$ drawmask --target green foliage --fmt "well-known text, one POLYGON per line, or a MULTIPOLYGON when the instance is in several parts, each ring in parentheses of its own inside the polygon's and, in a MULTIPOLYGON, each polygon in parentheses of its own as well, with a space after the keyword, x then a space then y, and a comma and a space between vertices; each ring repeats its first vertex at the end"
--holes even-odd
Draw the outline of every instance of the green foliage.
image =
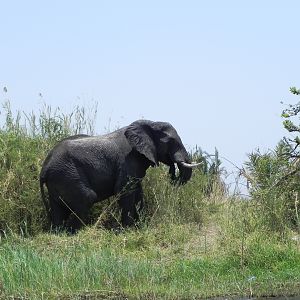
POLYGON ((259 151, 249 154, 249 160, 246 164, 246 172, 250 187, 249 191, 251 196, 251 213, 250 217, 256 218, 256 223, 267 230, 283 232, 288 228, 297 228, 299 225, 299 218, 298 211, 299 209, 300 183, 294 171, 290 161, 286 155, 286 145, 281 141, 274 151, 261 154, 259 151))
POLYGON ((40 168, 41 160, 41 153, 45 153, 45 149, 39 139, 32 139, 20 134, 16 135, 9 132, 0 132, 0 145, 1 149, 0 156, 0 164, 1 168, 0 177, 0 203, 1 207, 0 214, 0 229, 4 230, 21 231, 24 233, 32 233, 41 230, 41 226, 44 222, 44 211, 41 204, 38 185, 39 179, 38 172, 40 168))
MULTIPOLYGON (((250 190, 251 202, 253 205, 252 213, 262 226, 269 230, 275 231, 284 232, 287 227, 300 230, 300 225, 299 212, 300 182, 299 178, 300 154, 298 148, 300 141, 299 137, 297 135, 292 139, 285 137, 278 144, 274 150, 263 154, 258 150, 249 154, 249 161, 245 162, 246 169, 244 174, 250 185, 250 190)), ((289 118, 299 118, 300 106, 300 102, 294 105, 290 104, 282 113, 282 117, 286 119, 282 122, 284 126, 289 132, 300 133, 300 127, 293 121, 289 118)), ((300 95, 300 91, 293 87, 290 90, 293 95, 300 95)))
POLYGON ((182 224, 193 223, 202 224, 208 213, 212 211, 216 211, 224 199, 226 192, 221 176, 220 161, 218 157, 218 153, 216 150, 216 155, 211 158, 200 150, 200 148, 196 148, 196 150, 190 154, 194 162, 202 162, 201 166, 194 170, 192 178, 188 183, 182 186, 175 186, 170 183, 167 167, 163 166, 156 169, 149 169, 147 175, 143 181, 143 186, 146 206, 145 213, 146 224, 157 224, 167 222, 171 224, 182 224))
POLYGON ((212 155, 205 152, 200 148, 196 147, 195 151, 191 151, 191 159, 196 162, 200 162, 203 164, 198 168, 202 175, 200 180, 201 182, 201 188, 203 193, 207 196, 211 195, 215 191, 216 187, 220 190, 217 191, 226 194, 226 188, 224 183, 222 179, 222 174, 224 173, 224 169, 221 166, 221 161, 219 157, 219 153, 217 149, 215 149, 215 153, 212 155))
MULTIPOLYGON (((287 109, 286 109, 283 111, 281 116, 287 120, 284 120, 283 122, 284 128, 288 130, 290 132, 299 132, 300 130, 300 129, 299 125, 296 125, 294 120, 293 122, 290 118, 297 117, 300 111, 300 102, 299 102, 295 104, 289 104, 287 109)), ((290 90, 291 93, 297 96, 299 96, 300 94, 300 90, 296 89, 295 87, 291 87, 290 90)))

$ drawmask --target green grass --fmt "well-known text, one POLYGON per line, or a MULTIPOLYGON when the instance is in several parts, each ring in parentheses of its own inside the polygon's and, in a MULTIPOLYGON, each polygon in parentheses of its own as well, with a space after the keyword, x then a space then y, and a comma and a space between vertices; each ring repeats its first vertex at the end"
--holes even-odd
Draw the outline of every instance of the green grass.
POLYGON ((117 234, 103 229, 89 228, 72 237, 61 235, 42 234, 32 238, 9 237, 1 240, 0 265, 0 278, 2 297, 27 297, 31 299, 48 299, 60 297, 64 299, 74 299, 87 295, 108 297, 108 296, 151 299, 159 298, 170 299, 186 299, 223 296, 235 296, 293 294, 300 290, 300 258, 299 245, 288 241, 279 243, 276 237, 249 236, 246 242, 243 260, 241 258, 241 245, 236 244, 235 252, 222 248, 215 233, 207 231, 205 240, 204 231, 195 225, 169 225, 153 228, 143 228, 139 230, 128 230, 117 234))
POLYGON ((195 171, 190 181, 182 187, 171 186, 167 167, 150 168, 143 182, 145 205, 138 228, 122 230, 119 225, 119 210, 113 197, 96 205, 92 211, 90 225, 74 236, 49 233, 45 210, 40 197, 38 178, 41 165, 47 153, 57 141, 68 135, 93 131, 92 122, 83 108, 77 108, 69 115, 45 106, 38 116, 32 114, 23 118, 21 113, 13 114, 7 102, 0 114, 3 119, 0 133, 0 298, 45 299, 96 299, 100 298, 165 299, 191 299, 224 296, 264 296, 300 294, 300 241, 291 237, 299 237, 299 228, 287 219, 289 215, 297 213, 297 209, 291 210, 286 204, 291 202, 294 191, 281 194, 270 189, 258 190, 253 199, 245 201, 237 197, 229 197, 225 187, 220 178, 220 164, 217 151, 212 161, 198 149, 193 159, 203 162, 203 168, 195 171))

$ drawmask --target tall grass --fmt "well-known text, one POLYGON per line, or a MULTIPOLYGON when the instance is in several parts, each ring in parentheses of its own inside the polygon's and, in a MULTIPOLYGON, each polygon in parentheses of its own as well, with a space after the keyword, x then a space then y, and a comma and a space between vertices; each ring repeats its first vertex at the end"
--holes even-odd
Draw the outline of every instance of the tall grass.
POLYGON ((163 167, 159 169, 150 169, 143 183, 146 202, 146 217, 148 222, 154 225, 161 223, 167 222, 171 224, 182 224, 195 223, 201 225, 208 217, 210 212, 217 210, 224 200, 224 192, 222 185, 217 181, 210 182, 207 178, 211 175, 208 175, 199 170, 194 171, 192 179, 185 185, 180 187, 177 187, 170 184, 167 169, 163 167), (212 189, 213 192, 207 193, 208 189, 212 189))

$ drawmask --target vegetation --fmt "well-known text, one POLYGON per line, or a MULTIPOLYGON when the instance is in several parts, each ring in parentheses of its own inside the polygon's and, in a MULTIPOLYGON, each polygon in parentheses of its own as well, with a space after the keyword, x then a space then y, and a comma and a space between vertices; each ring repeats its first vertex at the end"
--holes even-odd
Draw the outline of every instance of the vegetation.
POLYGON ((202 167, 194 172, 191 181, 179 188, 171 185, 167 170, 164 166, 149 169, 143 181, 145 196, 145 206, 139 227, 125 230, 118 225, 119 213, 114 197, 96 205, 91 213, 91 224, 74 236, 49 233, 45 210, 40 199, 38 179, 42 162, 49 150, 60 139, 71 134, 92 133, 96 109, 88 110, 77 106, 70 115, 46 106, 37 114, 26 115, 19 112, 13 113, 7 101, 1 111, 0 155, 0 299, 10 297, 36 299, 93 299, 104 298, 185 299, 224 296, 294 295, 300 290, 300 264, 299 211, 297 169, 297 157, 292 155, 290 141, 284 139, 273 152, 262 154, 258 151, 252 153, 242 172, 249 182, 251 200, 246 200, 236 195, 230 196, 222 179, 221 163, 217 150, 213 156, 209 156, 199 148, 191 154, 196 161, 203 161, 202 167))
MULTIPOLYGON (((264 228, 284 234, 287 228, 291 228, 299 232, 300 228, 299 210, 300 208, 299 195, 300 189, 299 171, 300 163, 300 153, 298 148, 300 143, 300 138, 295 134, 300 133, 300 126, 295 123, 299 117, 300 107, 300 102, 294 105, 289 105, 282 113, 284 127, 291 133, 293 133, 293 137, 284 137, 278 144, 274 150, 263 154, 258 150, 249 154, 249 161, 245 163, 246 169, 244 173, 250 184, 250 193, 252 201, 256 203, 254 212, 257 217, 257 220, 264 228)), ((300 91, 295 88, 290 88, 291 93, 295 95, 300 95, 300 91)))
POLYGON ((225 295, 269 295, 288 294, 299 291, 300 269, 299 271, 300 257, 299 251, 292 242, 282 242, 280 238, 261 234, 250 234, 242 241, 242 237, 225 241, 218 242, 213 228, 203 227, 200 231, 196 224, 163 224, 159 226, 126 231, 118 235, 102 229, 89 228, 72 237, 45 234, 30 238, 10 237, 2 241, 0 261, 0 273, 3 297, 10 295, 35 299, 47 298, 78 299, 88 299, 88 295, 92 297, 138 298, 153 299, 158 298, 187 299, 225 295))

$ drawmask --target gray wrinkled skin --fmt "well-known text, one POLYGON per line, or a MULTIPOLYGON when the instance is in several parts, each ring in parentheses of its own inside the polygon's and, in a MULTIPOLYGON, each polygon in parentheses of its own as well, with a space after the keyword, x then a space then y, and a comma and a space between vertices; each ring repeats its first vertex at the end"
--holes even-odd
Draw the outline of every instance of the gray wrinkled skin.
POLYGON ((128 226, 138 221, 138 216, 136 205, 143 202, 141 180, 150 166, 156 166, 161 162, 169 166, 172 181, 178 183, 185 183, 191 178, 192 170, 179 166, 179 178, 175 173, 175 163, 185 162, 190 163, 187 151, 184 147, 181 140, 176 131, 168 122, 154 122, 146 120, 140 120, 107 135, 99 136, 76 135, 65 139, 60 142, 50 151, 43 164, 40 176, 40 182, 41 192, 52 226, 56 228, 65 227, 69 232, 74 232, 82 226, 92 205, 113 195, 119 195, 119 204, 122 211, 121 220, 123 226, 128 226), (45 196, 44 185, 46 185, 48 192, 48 202, 45 196))

